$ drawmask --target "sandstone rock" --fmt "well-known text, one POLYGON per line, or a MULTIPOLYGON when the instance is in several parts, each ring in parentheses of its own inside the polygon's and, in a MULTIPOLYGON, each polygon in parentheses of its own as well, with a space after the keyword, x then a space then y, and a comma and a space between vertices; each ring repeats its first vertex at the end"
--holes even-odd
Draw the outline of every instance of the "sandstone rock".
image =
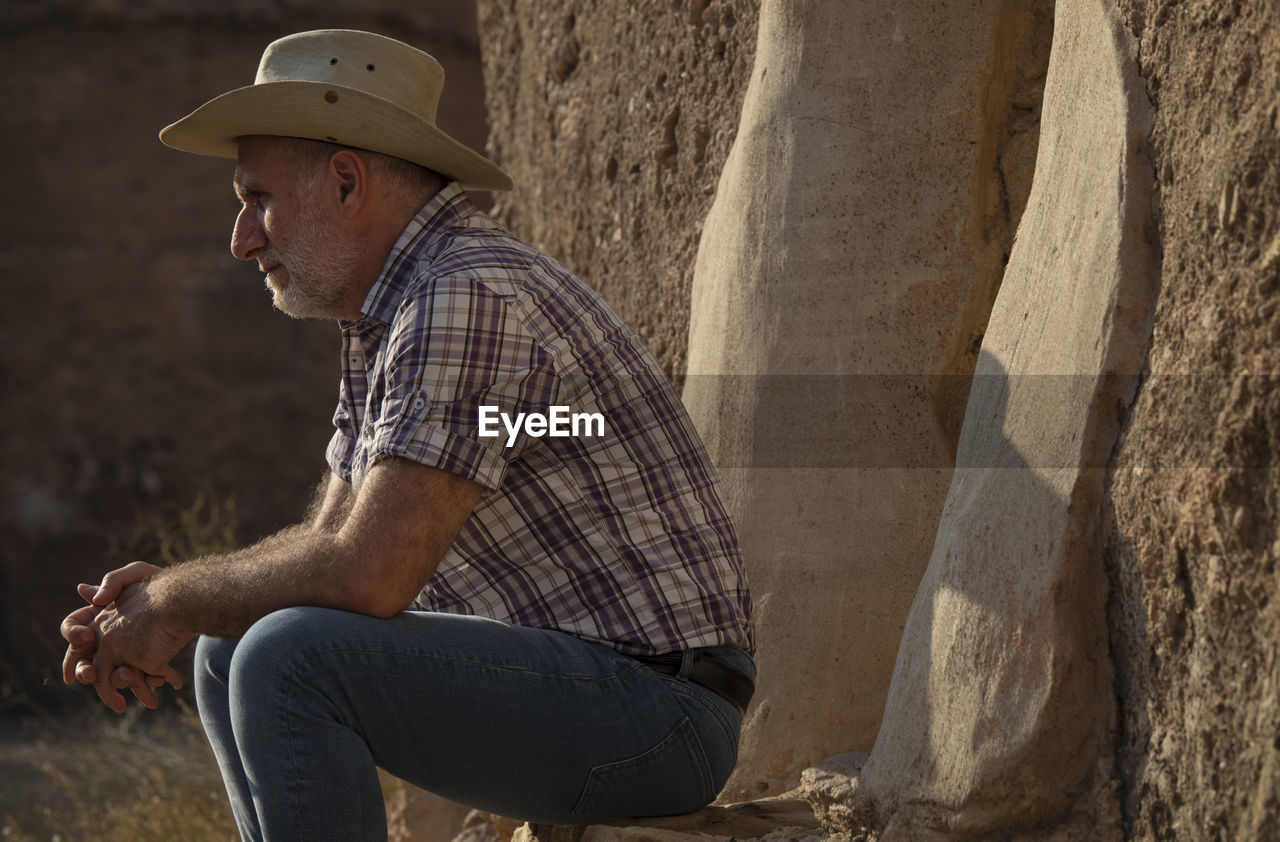
POLYGON ((464 818, 461 832, 453 838, 453 842, 508 842, 519 829, 523 823, 490 813, 472 809, 464 818))
POLYGON ((1029 127, 1013 117, 1034 95, 1047 5, 1003 2, 900 2, 889 8, 859 3, 769 0, 762 5, 755 65, 737 135, 703 231, 695 273, 684 398, 720 472, 739 527, 757 607, 760 675, 756 700, 745 721, 740 764, 723 797, 741 800, 790 786, 802 768, 836 752, 869 749, 876 734, 904 619, 925 564, 949 479, 965 391, 1020 200, 1002 191, 1001 162, 1014 160, 1010 138, 1029 127))
POLYGON ((1188 0, 1169 8, 1156 0, 1120 0, 1128 23, 1140 39, 1139 64, 1157 105, 1152 151, 1160 196, 1161 294, 1155 310, 1148 370, 1111 475, 1106 561, 1114 585, 1108 618, 1123 717, 1118 765, 1126 825, 1136 840, 1280 839, 1280 636, 1280 542, 1280 318, 1280 7, 1265 0, 1226 3, 1188 0))
POLYGON ((963 427, 957 463, 930 563, 910 615, 896 666, 884 723, 854 790, 855 820, 842 826, 883 828, 883 840, 1006 834, 1028 839, 1116 839, 1121 835, 1110 782, 1114 720, 1104 611, 1106 576, 1099 559, 1102 480, 1146 347, 1156 273, 1151 195, 1153 182, 1145 148, 1152 112, 1134 61, 1134 43, 1115 9, 1107 0, 1059 0, 1034 186, 987 330, 963 427))
POLYGON ((722 807, 708 807, 687 815, 624 820, 614 823, 582 826, 526 824, 515 833, 511 842, 693 842, 767 840, 771 842, 816 842, 830 838, 819 826, 808 806, 793 793, 778 797, 722 807))
MULTIPOLYGON (((464 833, 464 822, 474 810, 416 787, 404 782, 393 795, 387 807, 388 842, 450 842, 464 833)), ((493 840, 474 839, 469 842, 496 842, 496 834, 493 840)))
POLYGON ((751 65, 755 41, 757 0, 634 0, 626 3, 567 0, 479 0, 479 10, 492 152, 512 175, 516 189, 500 198, 494 211, 513 231, 558 258, 598 290, 643 336, 669 373, 678 376, 684 371, 690 285, 699 232, 733 135, 751 65))
POLYGON ((858 818, 854 810, 855 796, 862 768, 869 756, 860 752, 835 756, 802 772, 799 792, 812 809, 823 827, 847 831, 856 827, 862 829, 858 818))

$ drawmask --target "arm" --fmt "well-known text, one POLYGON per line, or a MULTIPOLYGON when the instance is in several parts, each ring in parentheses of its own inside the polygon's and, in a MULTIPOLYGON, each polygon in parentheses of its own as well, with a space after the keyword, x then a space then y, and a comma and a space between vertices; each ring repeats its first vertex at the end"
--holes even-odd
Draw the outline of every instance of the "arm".
MULTIPOLYGON (((76 591, 89 604, 67 615, 62 624, 60 631, 69 644, 63 662, 64 683, 70 684, 76 680, 89 684, 95 683, 96 675, 91 662, 97 647, 97 636, 91 624, 98 614, 117 599, 126 586, 153 578, 162 568, 138 561, 106 573, 99 585, 80 584, 76 591)), ((301 535, 314 531, 336 532, 349 512, 354 498, 349 484, 331 472, 327 472, 318 484, 307 512, 301 523, 283 529, 258 543, 257 548, 261 551, 278 544, 285 544, 301 535)), ((149 707, 156 707, 159 699, 151 689, 167 681, 176 688, 181 686, 181 676, 171 669, 162 676, 148 675, 145 684, 136 683, 138 678, 129 666, 117 668, 111 682, 118 688, 133 686, 135 694, 149 707)))
POLYGON ((271 540, 234 553, 200 558, 162 571, 144 584, 157 616, 179 631, 238 637, 256 620, 277 609, 295 605, 319 605, 388 618, 408 605, 429 579, 481 495, 480 485, 450 473, 398 458, 388 458, 370 470, 358 494, 352 495, 343 481, 332 478, 303 528, 292 531, 288 540, 271 540))
POLYGON ((201 558, 157 572, 150 578, 124 586, 116 600, 92 621, 98 642, 92 664, 95 688, 105 704, 120 712, 125 704, 108 679, 117 666, 128 665, 144 673, 159 674, 192 632, 237 637, 263 615, 290 605, 320 605, 388 618, 407 606, 428 580, 481 495, 480 485, 450 473, 392 457, 376 464, 356 495, 340 480, 331 479, 305 523, 251 547, 229 554, 201 558))

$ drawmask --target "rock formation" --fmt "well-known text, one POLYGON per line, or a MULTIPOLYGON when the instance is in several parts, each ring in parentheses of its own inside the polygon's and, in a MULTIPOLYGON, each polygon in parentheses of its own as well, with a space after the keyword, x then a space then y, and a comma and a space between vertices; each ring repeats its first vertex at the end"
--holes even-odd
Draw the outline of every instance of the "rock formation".
POLYGON ((799 769, 831 753, 831 748, 868 751, 875 737, 906 612, 924 568, 950 477, 963 399, 1021 196, 1005 194, 1011 147, 1024 140, 1014 123, 1018 98, 1035 105, 1037 6, 995 2, 897 3, 890 15, 874 5, 769 1, 762 4, 756 62, 737 135, 704 229, 694 277, 685 401, 717 465, 738 523, 757 610, 760 680, 744 729, 741 762, 725 797, 739 799, 786 787, 799 769))
POLYGON ((841 816, 831 827, 884 829, 882 839, 960 838, 1016 830, 1026 837, 1120 838, 1111 791, 1114 710, 1104 617, 1107 582, 1100 549, 1104 471, 1143 363, 1157 274, 1152 209, 1153 178, 1146 152, 1152 112, 1135 62, 1135 45, 1116 8, 1104 0, 1059 0, 1045 93, 1035 180, 1009 264, 991 315, 967 408, 955 470, 929 565, 907 622, 882 728, 852 794, 852 822, 841 816))
POLYGON ((1280 533, 1280 9, 1266 0, 1243 2, 1121 0, 1119 5, 1139 41, 1139 64, 1155 106, 1152 152, 1160 202, 1161 286, 1145 378, 1109 479, 1106 561, 1112 584, 1108 615, 1120 718, 1118 768, 1126 829, 1135 840, 1280 839, 1280 533))
MULTIPOLYGON (((1280 709, 1277 688, 1280 406, 1277 298, 1280 286, 1280 11, 1267 1, 1060 0, 1036 187, 992 318, 931 563, 898 655, 891 702, 873 753, 836 757, 805 771, 803 791, 831 833, 884 838, 1271 838, 1280 833, 1280 709)), ((928 9, 841 30, 849 5, 765 1, 751 90, 703 239, 695 288, 687 397, 720 458, 743 521, 762 618, 762 667, 789 675, 771 645, 804 662, 810 651, 795 641, 830 641, 866 623, 865 594, 842 578, 813 581, 803 561, 851 557, 846 523, 868 516, 864 500, 827 476, 778 494, 782 460, 815 453, 793 444, 818 429, 779 401, 820 395, 759 376, 885 373, 887 367, 841 368, 822 354, 880 336, 928 359, 928 336, 913 343, 891 291, 899 280, 937 265, 929 248, 900 256, 874 290, 858 286, 864 269, 900 243, 879 235, 908 208, 944 203, 926 173, 974 168, 973 150, 938 144, 922 162, 920 190, 880 190, 872 219, 854 230, 840 201, 879 172, 837 164, 876 147, 879 138, 855 136, 848 116, 875 101, 857 85, 887 66, 892 81, 926 78, 936 53, 919 46, 920 69, 899 65, 898 40, 929 32, 928 9), (818 109, 799 110, 798 78, 829 94, 818 109), (807 72, 816 65, 854 78, 846 88, 807 72), (770 508, 782 514, 771 533, 756 523, 770 508), (840 583, 842 601, 809 603, 840 583), (756 186, 734 172, 753 159, 756 186), (876 24, 903 24, 876 41, 876 24), (826 311, 805 296, 821 289, 826 311)), ((818 643, 826 687, 767 685, 750 718, 735 797, 797 771, 808 740, 833 752, 859 747, 852 711, 866 702, 867 677, 846 675, 848 652, 818 643)), ((1007 102, 1028 121, 1025 64, 997 48, 984 98, 967 101, 990 118, 1007 102)), ((981 57, 982 7, 975 3, 969 21, 936 33, 937 51, 981 57)), ((917 135, 902 129, 930 94, 904 86, 891 107, 898 146, 910 148, 917 135)), ((1034 27, 1014 22, 1002 7, 995 39, 1036 56, 1034 27)), ((576 838, 673 838, 674 826, 578 831, 576 838)), ((977 295, 955 321, 981 338, 991 299, 977 295)), ((978 254, 992 239, 958 221, 954 247, 978 254)), ((848 454, 850 424, 827 425, 826 452, 848 454)), ((919 403, 943 432, 946 400, 919 403)), ((890 462, 928 465, 936 438, 910 462, 887 448, 890 462)), ((883 580, 862 579, 878 596, 895 589, 883 580)), ((771 838, 805 838, 776 824, 771 838)))
POLYGON ((597 288, 642 335, 673 377, 684 371, 692 266, 702 224, 733 135, 752 62, 759 0, 646 0, 642 2, 478 0, 492 152, 514 178, 515 190, 499 199, 495 212, 515 233, 556 257, 597 288))

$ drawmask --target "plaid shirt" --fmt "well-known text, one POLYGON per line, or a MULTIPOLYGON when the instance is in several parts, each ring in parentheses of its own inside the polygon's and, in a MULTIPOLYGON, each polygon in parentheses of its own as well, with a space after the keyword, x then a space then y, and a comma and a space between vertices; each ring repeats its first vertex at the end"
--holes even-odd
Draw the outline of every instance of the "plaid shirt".
POLYGON ((400 236, 356 321, 343 321, 343 379, 327 458, 332 470, 358 488, 371 465, 394 455, 449 471, 486 486, 480 501, 414 605, 424 610, 477 615, 518 625, 558 629, 638 656, 726 643, 753 650, 749 598, 735 532, 726 511, 714 470, 675 390, 639 337, 598 295, 554 260, 517 240, 473 206, 456 183, 429 200, 400 236), (494 406, 514 420, 519 412, 548 414, 552 405, 604 416, 604 435, 563 437, 517 435, 511 447, 503 424, 497 437, 478 436, 480 406, 494 406))

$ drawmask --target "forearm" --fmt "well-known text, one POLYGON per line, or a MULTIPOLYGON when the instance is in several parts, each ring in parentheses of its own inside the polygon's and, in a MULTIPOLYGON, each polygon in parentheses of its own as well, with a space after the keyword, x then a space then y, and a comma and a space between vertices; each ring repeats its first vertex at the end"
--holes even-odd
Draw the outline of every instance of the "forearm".
POLYGON ((481 485, 445 471, 394 458, 381 461, 368 472, 359 501, 353 502, 346 482, 331 478, 319 508, 303 523, 241 551, 198 559, 164 570, 146 583, 149 597, 171 629, 227 637, 241 637, 253 623, 272 612, 290 606, 305 605, 336 608, 386 618, 404 609, 429 579, 480 496, 481 485))
POLYGON ((312 605, 362 611, 361 589, 350 579, 355 560, 337 535, 300 526, 290 528, 247 548, 228 554, 203 557, 163 570, 147 583, 148 595, 155 606, 174 626, 188 632, 239 638, 257 620, 276 610, 295 605, 312 605))

